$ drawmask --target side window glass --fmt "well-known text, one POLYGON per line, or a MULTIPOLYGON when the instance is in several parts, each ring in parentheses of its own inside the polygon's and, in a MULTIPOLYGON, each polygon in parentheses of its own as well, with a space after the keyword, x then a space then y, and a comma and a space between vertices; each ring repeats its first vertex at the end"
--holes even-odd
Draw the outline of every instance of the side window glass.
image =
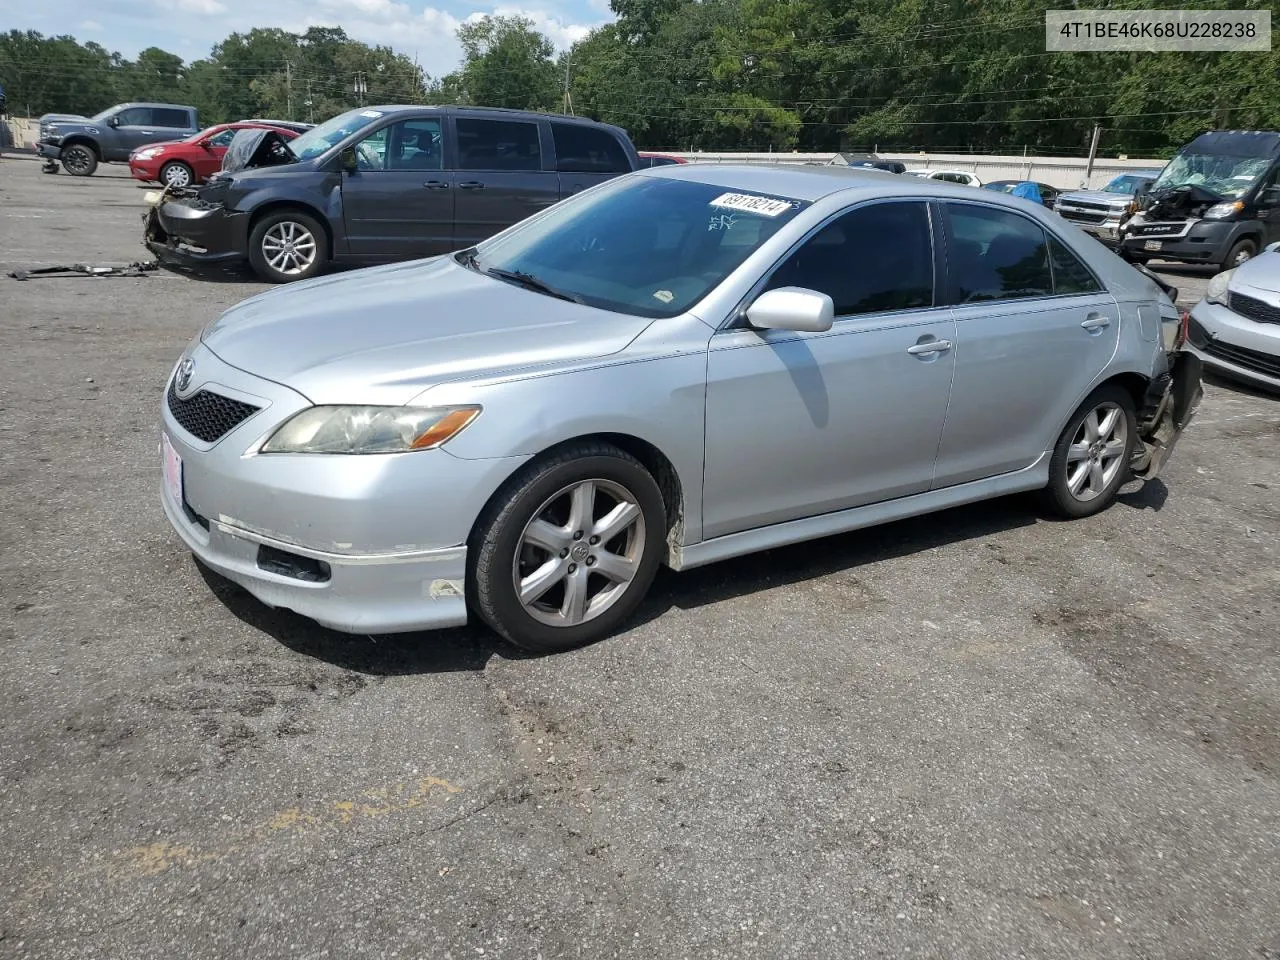
POLYGON ((1049 247, 1055 294, 1062 295, 1092 293, 1100 291, 1100 285, 1085 265, 1063 244, 1055 238, 1049 236, 1049 247))
POLYGON ((135 107, 123 110, 117 115, 120 126, 149 126, 153 124, 151 108, 135 107))
POLYGON ((357 169, 364 171, 382 170, 386 168, 386 159, 389 135, 391 127, 382 128, 359 141, 355 147, 357 159, 357 169))
POLYGON ((229 146, 237 131, 233 129, 227 129, 211 137, 206 141, 210 146, 224 148, 229 146))
POLYGON ((944 204, 948 225, 948 258, 952 300, 956 303, 1044 296, 1053 292, 1046 236, 1042 228, 1024 217, 1004 210, 971 204, 944 204))
POLYGON ((459 118, 456 122, 459 161, 458 168, 462 170, 487 171, 536 171, 542 168, 538 129, 537 123, 467 118, 459 118))
POLYGON ((551 125, 557 160, 557 170, 563 172, 621 173, 630 171, 630 165, 626 154, 614 136, 608 131, 579 124, 562 123, 553 121, 551 125))
POLYGON ((154 125, 167 128, 183 129, 188 127, 189 117, 186 111, 168 108, 154 108, 152 112, 154 125))
POLYGON ((850 211, 822 229, 779 265, 770 279, 768 289, 795 285, 831 295, 837 316, 928 307, 934 305, 933 252, 927 204, 917 202, 873 204, 850 211))
POLYGON ((437 118, 423 118, 403 121, 392 126, 389 144, 387 168, 401 170, 441 170, 443 166, 443 145, 441 121, 437 118))

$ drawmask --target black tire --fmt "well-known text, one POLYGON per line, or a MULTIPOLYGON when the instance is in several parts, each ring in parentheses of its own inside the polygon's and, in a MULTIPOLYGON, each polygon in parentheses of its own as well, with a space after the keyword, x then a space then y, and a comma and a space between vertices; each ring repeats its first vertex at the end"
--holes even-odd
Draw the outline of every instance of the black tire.
POLYGON ((324 267, 328 259, 328 239, 323 227, 316 218, 300 210, 286 208, 267 213, 255 223, 250 233, 249 248, 249 260, 256 273, 263 279, 272 283, 285 283, 308 279, 317 275, 324 267), (310 263, 302 269, 292 272, 272 266, 264 249, 264 244, 277 228, 286 231, 290 223, 308 233, 314 242, 314 252, 310 263))
POLYGON ((62 149, 60 156, 61 164, 68 174, 72 176, 83 177, 92 175, 96 170, 99 161, 97 155, 89 145, 84 143, 75 143, 62 149))
MULTIPOLYGON (((474 611, 496 632, 510 642, 534 653, 548 653, 572 649, 607 637, 634 612, 650 586, 665 549, 667 530, 665 503, 657 482, 639 461, 614 446, 596 441, 571 445, 530 465, 501 490, 478 520, 469 543, 468 599, 474 611), (639 509, 641 522, 631 535, 642 552, 635 559, 635 573, 600 612, 575 625, 555 625, 542 621, 523 604, 517 592, 518 563, 528 563, 524 536, 526 528, 545 507, 554 511, 558 495, 571 498, 564 490, 585 481, 599 481, 625 492, 639 509)), ((583 584, 594 583, 592 599, 602 599, 611 581, 587 572, 583 584)), ((555 584, 545 596, 555 597, 558 589, 567 609, 568 577, 555 584)), ((532 559, 532 568, 554 559, 549 552, 541 559, 532 559)), ((590 537, 569 541, 577 550, 590 541, 590 537)), ((572 557, 561 554, 570 573, 572 557)), ((617 539, 593 548, 602 552, 617 539)), ((605 508, 612 494, 606 489, 605 508)), ((579 563, 596 563, 594 558, 579 563)))
POLYGON ((189 164, 181 161, 170 161, 162 166, 159 172, 159 182, 164 186, 186 187, 195 185, 197 180, 194 170, 189 164), (185 179, 178 183, 171 183, 169 178, 174 176, 181 177, 185 174, 185 179))
MULTIPOLYGON (((1091 516, 1109 507, 1130 475, 1130 464, 1137 439, 1137 424, 1133 398, 1127 391, 1117 385, 1103 385, 1093 392, 1074 413, 1055 444, 1049 467, 1049 482, 1042 492, 1042 501, 1047 509, 1060 516, 1073 519, 1091 516), (1082 462, 1073 448, 1088 416, 1099 408, 1118 409, 1124 424, 1124 442, 1117 468, 1106 482, 1096 484, 1088 471, 1093 455, 1082 462), (1076 493, 1072 488, 1072 478, 1084 463, 1086 471, 1085 488, 1076 493), (1081 494, 1090 494, 1086 500, 1081 494)), ((1110 458, 1098 461, 1104 477, 1111 464, 1110 458)))
POLYGON ((1258 254, 1258 246, 1254 240, 1245 238, 1241 240, 1232 246, 1224 260, 1219 266, 1220 271, 1232 269, 1258 254))

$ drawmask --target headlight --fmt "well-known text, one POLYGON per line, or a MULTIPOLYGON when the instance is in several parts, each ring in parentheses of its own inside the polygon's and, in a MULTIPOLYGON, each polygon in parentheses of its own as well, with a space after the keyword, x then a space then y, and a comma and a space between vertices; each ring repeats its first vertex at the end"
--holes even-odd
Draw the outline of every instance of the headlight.
POLYGON ((152 159, 162 151, 158 148, 146 148, 133 155, 135 159, 142 160, 152 159))
POLYGON ((384 454, 435 448, 455 436, 481 413, 480 406, 422 408, 375 406, 315 406, 302 411, 281 425, 261 448, 261 453, 384 454))
POLYGON ((1203 215, 1205 219, 1228 219, 1242 211, 1244 207, 1243 201, 1229 201, 1216 204, 1208 208, 1203 215))
POLYGON ((1231 269, 1218 274, 1211 278, 1207 286, 1205 297, 1206 301, 1224 306, 1229 306, 1229 281, 1235 271, 1231 269))

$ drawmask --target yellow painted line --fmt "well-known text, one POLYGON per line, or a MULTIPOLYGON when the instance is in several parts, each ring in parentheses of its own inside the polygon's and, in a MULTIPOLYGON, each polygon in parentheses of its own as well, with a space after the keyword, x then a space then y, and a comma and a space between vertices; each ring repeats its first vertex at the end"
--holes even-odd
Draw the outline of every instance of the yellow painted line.
POLYGON ((223 843, 204 849, 191 844, 176 842, 158 842, 130 848, 114 853, 103 869, 112 880, 129 880, 154 876, 179 867, 190 868, 205 863, 222 861, 236 854, 260 847, 265 842, 281 834, 304 835, 327 829, 340 829, 367 819, 382 818, 420 807, 434 796, 442 796, 445 801, 462 792, 461 788, 442 778, 426 777, 411 783, 367 790, 356 800, 335 800, 308 808, 298 806, 281 809, 260 822, 235 832, 223 843))

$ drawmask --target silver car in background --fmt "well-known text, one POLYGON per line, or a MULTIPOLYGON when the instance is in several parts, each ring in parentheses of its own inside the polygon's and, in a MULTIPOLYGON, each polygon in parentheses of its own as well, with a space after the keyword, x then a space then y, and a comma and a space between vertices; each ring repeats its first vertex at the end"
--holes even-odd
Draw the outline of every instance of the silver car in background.
POLYGON ((593 187, 461 253, 307 281, 245 300, 203 329, 174 366, 162 405, 163 506, 171 524, 199 559, 263 600, 343 631, 374 633, 456 626, 476 614, 504 637, 531 650, 560 650, 596 640, 615 630, 641 601, 660 563, 678 569, 1015 492, 1037 490, 1058 514, 1083 518, 1107 507, 1129 475, 1155 476, 1199 400, 1199 361, 1178 349, 1179 314, 1158 286, 1037 204, 962 186, 832 167, 778 168, 682 165, 643 171, 593 187))
POLYGON ((1280 393, 1280 243, 1274 243, 1259 255, 1234 268, 1218 274, 1209 281, 1205 297, 1191 310, 1187 349, 1201 358, 1205 365, 1231 378, 1280 393))

